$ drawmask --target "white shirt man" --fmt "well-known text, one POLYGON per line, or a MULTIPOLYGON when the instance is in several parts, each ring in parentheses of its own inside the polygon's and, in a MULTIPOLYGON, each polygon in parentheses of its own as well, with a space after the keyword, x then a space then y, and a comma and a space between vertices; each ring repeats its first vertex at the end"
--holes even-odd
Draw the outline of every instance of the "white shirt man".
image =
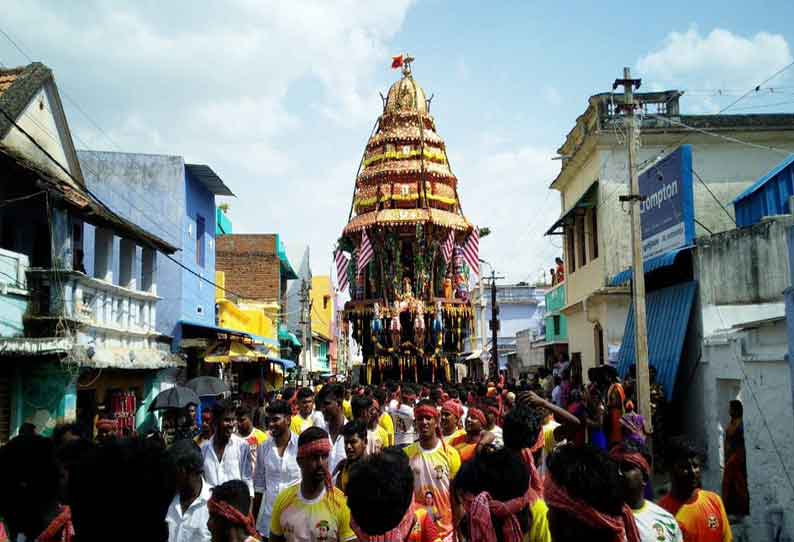
POLYGON ((263 495, 262 502, 256 524, 258 532, 265 536, 269 537, 273 505, 279 493, 288 486, 300 482, 301 472, 296 460, 298 448, 298 436, 290 431, 290 440, 285 449, 283 455, 279 456, 277 443, 275 438, 270 438, 258 447, 257 454, 257 462, 255 470, 254 485, 255 492, 263 495))
POLYGON ((389 413, 393 419, 395 431, 395 445, 404 446, 413 443, 416 439, 414 427, 414 411, 413 407, 405 403, 398 405, 397 400, 391 400, 389 407, 389 413))
POLYGON ((212 538, 207 526, 209 515, 207 504, 211 496, 210 486, 206 482, 202 482, 202 487, 199 496, 183 511, 181 507, 180 496, 178 492, 169 506, 165 520, 167 525, 169 542, 209 542, 212 538))
POLYGON ((252 465, 250 458, 250 448, 248 442, 233 433, 227 442, 221 459, 219 460, 214 449, 215 435, 202 446, 204 480, 211 488, 231 480, 242 480, 249 488, 250 496, 254 495, 252 465))
MULTIPOLYGON (((340 462, 347 457, 345 449, 344 438, 341 431, 337 434, 336 440, 331 439, 329 432, 329 438, 332 448, 328 459, 329 465, 329 471, 333 473, 340 462)), ((345 417, 341 427, 347 424, 347 420, 345 417)))

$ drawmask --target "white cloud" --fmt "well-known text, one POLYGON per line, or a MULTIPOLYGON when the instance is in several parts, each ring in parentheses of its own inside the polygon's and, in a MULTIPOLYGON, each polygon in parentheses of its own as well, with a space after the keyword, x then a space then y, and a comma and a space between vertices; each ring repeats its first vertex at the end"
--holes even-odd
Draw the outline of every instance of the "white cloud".
MULTIPOLYGON (((638 75, 644 79, 644 86, 657 90, 664 88, 675 88, 692 91, 685 95, 690 113, 714 112, 792 61, 791 47, 782 35, 760 32, 752 36, 742 36, 718 27, 704 36, 694 25, 685 32, 672 31, 666 38, 660 48, 641 57, 637 62, 638 75)), ((769 85, 779 84, 787 75, 783 74, 769 85)))
MULTIPOLYGON (((289 247, 311 244, 316 267, 325 268, 332 247, 345 222, 363 138, 382 107, 377 91, 383 76, 392 75, 388 68, 392 49, 390 41, 400 29, 414 0, 353 1, 297 0, 233 0, 222 3, 198 0, 187 10, 180 4, 118 3, 53 4, 42 0, 14 4, 3 12, 4 26, 30 55, 53 68, 61 93, 71 96, 111 137, 99 133, 65 100, 73 133, 79 138, 78 145, 96 149, 175 154, 212 166, 239 197, 230 201, 236 231, 279 232, 289 247)), ((5 65, 28 63, 4 40, 0 38, 0 57, 5 65)))
POLYGON ((481 257, 493 263, 499 272, 505 274, 508 281, 536 280, 542 272, 553 266, 553 258, 561 253, 543 233, 559 217, 559 194, 547 188, 559 170, 559 163, 551 160, 555 154, 553 149, 524 146, 493 153, 471 152, 468 159, 453 161, 460 184, 459 192, 463 209, 471 223, 491 227, 492 235, 481 241, 481 257))

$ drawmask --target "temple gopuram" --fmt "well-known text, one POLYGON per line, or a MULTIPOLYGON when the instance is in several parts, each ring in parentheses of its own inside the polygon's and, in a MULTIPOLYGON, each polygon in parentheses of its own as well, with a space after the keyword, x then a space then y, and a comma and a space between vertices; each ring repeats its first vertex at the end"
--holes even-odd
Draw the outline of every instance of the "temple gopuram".
POLYGON ((402 68, 402 76, 383 98, 383 111, 366 146, 358 171, 349 219, 338 242, 335 253, 340 290, 349 287, 351 299, 345 306, 343 314, 344 331, 352 330, 352 337, 361 348, 368 384, 389 379, 419 382, 452 380, 454 364, 465 349, 472 327, 472 312, 468 288, 470 276, 478 271, 478 230, 463 216, 457 190, 457 179, 451 170, 444 141, 437 133, 434 119, 429 113, 430 101, 411 74, 412 57, 394 57, 392 68, 402 68))

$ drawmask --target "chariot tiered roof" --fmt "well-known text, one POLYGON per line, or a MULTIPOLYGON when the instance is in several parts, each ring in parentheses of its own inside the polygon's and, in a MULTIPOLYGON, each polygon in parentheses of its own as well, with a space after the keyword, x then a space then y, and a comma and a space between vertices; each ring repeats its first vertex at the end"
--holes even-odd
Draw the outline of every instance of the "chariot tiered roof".
POLYGON ((385 100, 383 113, 379 119, 376 132, 368 141, 356 182, 354 201, 354 214, 343 232, 347 234, 374 226, 395 226, 428 223, 461 231, 469 231, 472 227, 462 214, 457 193, 457 179, 450 169, 444 141, 436 132, 435 122, 428 110, 429 103, 423 90, 412 78, 409 62, 404 68, 402 78, 391 87, 385 100))

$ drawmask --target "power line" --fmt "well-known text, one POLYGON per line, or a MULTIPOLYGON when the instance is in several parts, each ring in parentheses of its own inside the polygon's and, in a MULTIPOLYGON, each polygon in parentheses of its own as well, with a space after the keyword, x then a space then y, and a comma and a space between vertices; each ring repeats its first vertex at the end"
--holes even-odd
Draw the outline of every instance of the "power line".
MULTIPOLYGON (((671 123, 678 126, 713 137, 721 139, 738 144, 758 149, 776 152, 787 156, 791 155, 794 151, 781 149, 774 147, 752 143, 728 136, 700 128, 691 126, 670 117, 652 114, 648 114, 648 116, 671 123)), ((643 163, 643 165, 650 160, 643 163)))
MULTIPOLYGON (((76 179, 68 169, 56 159, 42 146, 7 113, 4 109, 0 108, 0 113, 10 122, 50 160, 64 172, 69 178, 80 186, 80 181, 76 179)), ((181 263, 170 255, 160 251, 165 257, 201 280, 225 292, 236 296, 239 298, 245 298, 245 296, 225 288, 217 284, 181 263)), ((95 194, 86 187, 82 188, 98 203, 113 215, 117 214, 108 206, 95 194)), ((150 242, 141 239, 141 241, 147 243, 151 249, 157 251, 157 248, 150 242)))
MULTIPOLYGON (((704 181, 696 171, 692 167, 691 171, 696 177, 703 185, 711 196, 734 224, 734 225, 738 227, 735 219, 724 206, 714 194, 708 185, 704 181)), ((709 230, 704 227, 707 231, 709 230)))
POLYGON ((758 85, 757 85, 746 92, 727 106, 721 109, 717 114, 721 114, 735 105, 741 101, 753 92, 758 92, 763 85, 788 69, 793 66, 794 66, 794 62, 791 62, 770 76, 758 85))

